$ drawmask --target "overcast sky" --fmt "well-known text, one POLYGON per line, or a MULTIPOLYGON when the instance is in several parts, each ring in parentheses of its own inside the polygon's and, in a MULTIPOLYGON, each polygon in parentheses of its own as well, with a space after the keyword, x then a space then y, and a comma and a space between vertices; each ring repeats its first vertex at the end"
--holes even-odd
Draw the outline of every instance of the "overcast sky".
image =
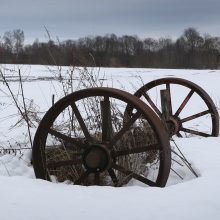
POLYGON ((132 35, 137 35, 142 38, 147 37, 170 37, 174 39, 180 36, 185 28, 190 27, 195 27, 201 33, 208 33, 214 36, 220 36, 220 0, 0 0, 0 36, 3 36, 4 32, 16 29, 20 29, 24 30, 26 42, 32 42, 36 37, 41 41, 48 40, 44 26, 50 31, 52 38, 59 37, 60 40, 73 39, 90 35, 103 35, 113 33, 120 36, 125 34, 132 35))

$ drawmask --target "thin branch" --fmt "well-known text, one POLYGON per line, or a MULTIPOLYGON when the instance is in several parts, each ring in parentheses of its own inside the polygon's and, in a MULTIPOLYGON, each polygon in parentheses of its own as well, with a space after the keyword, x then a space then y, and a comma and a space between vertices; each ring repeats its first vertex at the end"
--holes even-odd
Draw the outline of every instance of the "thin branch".
POLYGON ((24 118, 27 124, 28 132, 29 140, 31 145, 31 149, 33 146, 32 139, 30 129, 29 119, 26 106, 24 95, 23 83, 22 82, 20 70, 20 68, 18 72, 19 74, 19 78, 21 90, 22 96, 23 105, 25 113, 25 118, 24 118))
POLYGON ((181 155, 180 155, 174 151, 172 149, 172 152, 176 154, 178 157, 179 155, 179 157, 189 169, 197 178, 198 176, 198 175, 192 167, 191 165, 186 158, 179 148, 175 141, 173 140, 175 139, 171 139, 171 140, 174 144, 177 149, 181 155))

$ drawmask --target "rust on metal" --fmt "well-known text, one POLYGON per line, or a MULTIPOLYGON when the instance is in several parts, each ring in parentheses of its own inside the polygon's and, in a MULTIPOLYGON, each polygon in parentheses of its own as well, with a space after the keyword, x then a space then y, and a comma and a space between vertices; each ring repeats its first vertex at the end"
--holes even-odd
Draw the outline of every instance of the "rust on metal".
MULTIPOLYGON (((136 91, 134 95, 138 97, 145 97, 147 103, 157 114, 165 123, 167 128, 168 126, 170 135, 177 135, 178 137, 182 137, 181 132, 197 135, 204 137, 215 136, 217 137, 219 134, 219 115, 214 103, 206 91, 199 86, 194 83, 184 79, 171 77, 163 78, 152 81, 146 84, 136 91), (203 101, 207 108, 207 110, 202 111, 184 118, 180 118, 180 114, 186 106, 191 98, 193 94, 197 94, 203 101), (211 129, 210 133, 205 133, 201 131, 195 131, 191 129, 184 126, 185 122, 191 121, 197 118, 204 116, 205 115, 210 116, 211 120, 211 126, 210 124, 211 129), (171 87, 172 85, 185 87, 190 90, 174 114, 172 112, 172 92, 171 87), (161 111, 147 94, 152 89, 160 86, 165 86, 166 93, 170 93, 170 95, 165 95, 161 94, 162 107, 161 111), (169 98, 166 102, 166 96, 169 98), (164 121, 164 115, 166 119, 164 121)), ((132 112, 132 108, 128 106, 128 112, 132 112)))
POLYGON ((211 112, 208 110, 201 112, 188 117, 181 119, 181 123, 183 123, 189 121, 190 121, 199 117, 209 114, 211 112))
POLYGON ((219 117, 218 112, 213 102, 207 93, 199 86, 187 80, 176 78, 162 78, 148 83, 142 87, 133 95, 127 92, 111 88, 94 88, 81 90, 68 95, 57 102, 50 108, 43 118, 37 130, 35 135, 32 154, 34 170, 36 177, 48 180, 55 176, 58 182, 68 180, 78 185, 102 185, 121 186, 127 183, 132 178, 150 186, 165 187, 169 175, 171 163, 171 151, 169 143, 169 137, 176 135, 181 138, 183 132, 204 137, 215 136, 219 136, 219 117), (190 104, 190 99, 194 94, 198 95, 203 101, 208 108, 186 117, 181 117, 183 109, 190 104), (188 122, 203 116, 210 116, 211 120, 211 133, 206 132, 194 130, 186 126, 188 122), (173 85, 185 87, 189 90, 174 114, 172 99, 175 94, 172 94, 173 85), (67 129, 63 124, 67 122, 56 125, 58 118, 68 109, 72 110, 71 126, 67 129), (160 90, 161 110, 149 95, 148 91, 162 85, 165 89, 160 90), (146 170, 147 164, 153 165, 156 160, 158 168, 155 179, 151 179, 146 170), (87 104, 85 100, 90 100, 95 98, 95 105, 91 106, 87 104), (122 112, 114 113, 123 106, 121 103, 125 103, 122 112), (90 114, 93 110, 94 106, 96 106, 95 114, 90 114), (91 108, 82 110, 81 102, 84 107, 91 108), (143 102, 140 97, 145 97, 143 102))
POLYGON ((161 117, 162 117, 162 113, 160 111, 154 103, 148 94, 144 92, 144 93, 141 94, 145 97, 145 98, 156 113, 161 117))
MULTIPOLYGON (((92 88, 75 92, 61 99, 50 108, 43 118, 36 132, 33 147, 33 164, 36 177, 48 180, 51 180, 51 176, 55 176, 58 181, 71 180, 74 184, 85 185, 105 185, 120 186, 127 183, 128 180, 132 178, 150 186, 164 187, 167 181, 169 175, 171 163, 171 151, 169 143, 169 137, 162 122, 152 109, 139 99, 129 93, 117 89, 107 88, 92 88), (60 125, 56 125, 57 121, 64 111, 71 108, 75 116, 73 125, 77 124, 82 129, 78 133, 83 136, 79 137, 72 131, 68 132, 60 125), (118 108, 121 108, 121 103, 124 103, 124 110, 128 104, 135 110, 131 117, 121 119, 121 127, 112 123, 117 119, 118 115, 114 118, 111 111, 116 108, 112 103, 120 103, 118 108), (88 121, 89 116, 84 115, 84 111, 80 107, 79 103, 82 103, 95 97, 97 110, 95 116, 100 123, 96 126, 98 122, 88 121), (155 179, 151 179, 146 172, 146 164, 153 163, 157 162, 158 169, 155 175, 155 179), (148 139, 146 137, 152 133, 152 137, 148 139), (138 156, 143 159, 137 160, 138 156)), ((122 118, 124 114, 119 114, 122 118)))
POLYGON ((181 112, 188 102, 192 96, 194 92, 195 91, 191 90, 182 103, 174 115, 176 117, 178 117, 181 112))
POLYGON ((91 137, 87 128, 81 115, 74 101, 73 103, 72 101, 71 105, 73 112, 75 115, 77 119, 84 134, 86 138, 89 142, 92 142, 92 137, 91 137))

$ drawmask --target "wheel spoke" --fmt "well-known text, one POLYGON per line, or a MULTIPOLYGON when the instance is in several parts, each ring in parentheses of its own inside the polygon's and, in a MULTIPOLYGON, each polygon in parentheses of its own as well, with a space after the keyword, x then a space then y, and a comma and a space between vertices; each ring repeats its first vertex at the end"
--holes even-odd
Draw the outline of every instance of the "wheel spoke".
POLYGON ((78 185, 82 184, 85 179, 89 176, 90 172, 88 170, 83 173, 81 175, 74 183, 74 185, 78 185))
POLYGON ((109 170, 108 168, 108 172, 112 180, 112 181, 116 187, 118 183, 118 180, 114 171, 111 167, 109 170))
POLYGON ((131 175, 132 177, 133 178, 150 186, 156 186, 158 185, 154 182, 142 176, 131 171, 126 169, 123 167, 116 164, 112 164, 114 165, 112 167, 117 170, 125 174, 126 175, 131 175))
POLYGON ((175 135, 177 135, 177 137, 182 137, 181 133, 179 132, 175 135))
POLYGON ((65 97, 53 105, 44 116, 36 132, 33 147, 33 164, 36 177, 49 180, 54 180, 49 176, 54 175, 58 182, 65 180, 70 180, 76 185, 99 185, 120 186, 125 184, 133 178, 141 181, 146 184, 151 185, 164 186, 168 177, 170 165, 170 150, 167 146, 169 142, 168 136, 159 134, 166 134, 165 129, 157 116, 157 114, 151 106, 146 106, 136 97, 132 96, 127 92, 112 88, 90 88, 77 91, 65 97), (133 169, 139 166, 136 162, 137 157, 132 157, 141 154, 146 154, 142 162, 149 160, 157 165, 153 180, 149 175, 144 173, 146 169, 140 165, 140 171, 133 169), (69 120, 73 120, 71 128, 66 130, 61 128, 62 122, 58 126, 56 122, 62 120, 61 115, 67 113, 69 120), (129 150, 138 138, 140 143, 144 137, 143 127, 147 126, 147 133, 153 133, 153 137, 141 144, 139 143, 134 150, 129 150), (99 101, 95 103, 98 109, 95 109, 90 105, 93 100, 99 101), (95 121, 88 114, 98 113, 95 121), (74 128, 74 124, 80 129, 75 136, 74 128), (154 143, 158 143, 160 150, 153 146, 154 143), (156 157, 158 153, 161 152, 160 157, 156 157), (61 152, 65 157, 59 157, 61 152), (136 138, 129 137, 134 134, 136 138), (114 151, 116 151, 117 156, 114 156, 114 151), (130 163, 129 168, 125 164, 130 163), (115 125, 114 121, 120 123, 115 125), (70 110, 70 115, 66 111, 70 110), (118 164, 123 167, 118 166, 113 164, 118 164))
POLYGON ((104 97, 104 101, 101 101, 101 105, 102 121, 102 142, 105 142, 110 140, 111 139, 112 131, 111 114, 110 104, 109 97, 105 96, 104 97))
POLYGON ((89 132, 81 115, 74 101, 72 104, 71 102, 71 106, 74 113, 77 119, 84 134, 86 138, 89 142, 92 142, 93 140, 89 133, 89 132))
POLYGON ((190 116, 183 119, 181 119, 181 121, 182 123, 195 119, 210 113, 210 111, 208 110, 201 112, 190 116))
POLYGON ((156 113, 161 117, 162 117, 162 113, 160 111, 154 103, 150 97, 147 93, 143 92, 142 94, 145 98, 156 113))
POLYGON ((117 156, 122 156, 131 154, 142 153, 148 151, 155 150, 159 150, 159 148, 158 144, 154 144, 150 145, 141 147, 133 148, 129 149, 119 150, 114 153, 114 156, 119 157, 117 156))
POLYGON ((54 169, 62 166, 66 166, 77 165, 82 163, 82 159, 74 159, 76 160, 72 160, 58 161, 52 161, 47 164, 47 167, 50 168, 54 169))
POLYGON ((212 135, 205 133, 194 130, 185 128, 182 127, 180 130, 185 132, 188 133, 197 135, 205 137, 209 137, 212 135))
POLYGON ((49 133, 54 136, 58 138, 63 140, 63 141, 67 143, 71 143, 75 145, 76 146, 84 148, 86 147, 86 145, 76 140, 75 139, 65 135, 51 128, 50 128, 48 132, 49 133))
POLYGON ((191 90, 186 97, 178 109, 174 115, 176 117, 178 117, 181 112, 188 102, 192 96, 194 92, 194 90, 191 90))
POLYGON ((140 117, 141 113, 140 111, 137 111, 124 125, 122 129, 116 134, 108 145, 110 147, 111 147, 124 135, 126 131, 128 131, 130 127, 134 124, 136 120, 140 117))

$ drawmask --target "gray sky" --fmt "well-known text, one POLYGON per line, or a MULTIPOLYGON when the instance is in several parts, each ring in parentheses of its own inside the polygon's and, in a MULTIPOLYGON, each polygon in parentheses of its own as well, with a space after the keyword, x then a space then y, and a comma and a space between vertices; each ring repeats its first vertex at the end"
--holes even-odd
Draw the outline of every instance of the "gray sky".
POLYGON ((220 0, 110 0, 20 0, 0 0, 0 36, 3 36, 4 32, 16 29, 20 29, 24 30, 26 42, 32 42, 36 37, 41 41, 48 40, 44 26, 49 30, 52 38, 59 37, 60 40, 73 39, 90 35, 103 35, 113 33, 120 36, 125 34, 132 35, 137 35, 142 38, 147 37, 170 37, 174 39, 180 36, 185 28, 190 27, 195 27, 201 33, 208 33, 214 36, 220 36, 220 0))

